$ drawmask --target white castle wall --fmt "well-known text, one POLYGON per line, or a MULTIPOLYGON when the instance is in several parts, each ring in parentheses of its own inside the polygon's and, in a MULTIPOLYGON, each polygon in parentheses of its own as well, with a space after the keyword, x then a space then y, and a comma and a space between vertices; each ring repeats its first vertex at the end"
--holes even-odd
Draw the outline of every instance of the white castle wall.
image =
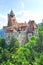
POLYGON ((18 42, 19 40, 20 45, 24 44, 26 41, 27 43, 26 39, 26 35, 27 35, 25 31, 19 31, 21 32, 17 32, 7 33, 4 32, 4 38, 8 44, 9 42, 9 41, 11 38, 11 36, 15 36, 13 37, 17 38, 18 42))
POLYGON ((9 41, 13 35, 19 42, 21 46, 22 45, 27 42, 27 38, 29 41, 32 35, 37 35, 36 36, 38 35, 38 30, 34 30, 33 33, 34 34, 30 33, 27 34, 26 31, 13 32, 9 33, 4 32, 4 38, 9 45, 9 41))

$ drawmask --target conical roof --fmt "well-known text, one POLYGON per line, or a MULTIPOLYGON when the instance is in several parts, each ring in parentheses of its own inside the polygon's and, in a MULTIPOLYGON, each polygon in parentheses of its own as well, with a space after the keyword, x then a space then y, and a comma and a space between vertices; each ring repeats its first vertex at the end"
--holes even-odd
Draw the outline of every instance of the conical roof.
POLYGON ((13 10, 11 10, 10 15, 10 16, 14 17, 12 16, 15 16, 13 10))

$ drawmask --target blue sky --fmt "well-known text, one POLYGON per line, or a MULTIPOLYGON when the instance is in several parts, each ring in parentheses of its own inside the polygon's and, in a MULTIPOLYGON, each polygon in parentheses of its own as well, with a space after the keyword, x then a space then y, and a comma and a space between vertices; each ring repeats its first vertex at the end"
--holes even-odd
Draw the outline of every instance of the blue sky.
POLYGON ((20 22, 26 22, 24 21, 28 22, 31 18, 31 20, 35 20, 36 23, 40 23, 43 18, 43 0, 0 0, 0 28, 1 28, 6 25, 7 25, 7 21, 8 23, 7 19, 8 21, 7 14, 10 12, 11 8, 14 12, 19 23, 20 22))

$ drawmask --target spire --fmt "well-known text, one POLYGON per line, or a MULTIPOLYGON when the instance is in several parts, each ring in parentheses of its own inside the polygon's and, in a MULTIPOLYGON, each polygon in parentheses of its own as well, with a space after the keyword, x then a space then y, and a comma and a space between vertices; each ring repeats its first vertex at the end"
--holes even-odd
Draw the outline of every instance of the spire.
POLYGON ((12 16, 15 16, 13 10, 11 10, 10 15, 10 16, 14 17, 12 16))

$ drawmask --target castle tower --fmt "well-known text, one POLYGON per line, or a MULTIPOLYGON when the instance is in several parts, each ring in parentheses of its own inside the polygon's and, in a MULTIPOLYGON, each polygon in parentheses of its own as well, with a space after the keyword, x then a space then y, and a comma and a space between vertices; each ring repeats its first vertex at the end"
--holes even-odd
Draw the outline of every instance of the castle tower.
POLYGON ((9 13, 8 16, 8 27, 13 26, 17 23, 15 15, 11 9, 10 15, 9 13))

